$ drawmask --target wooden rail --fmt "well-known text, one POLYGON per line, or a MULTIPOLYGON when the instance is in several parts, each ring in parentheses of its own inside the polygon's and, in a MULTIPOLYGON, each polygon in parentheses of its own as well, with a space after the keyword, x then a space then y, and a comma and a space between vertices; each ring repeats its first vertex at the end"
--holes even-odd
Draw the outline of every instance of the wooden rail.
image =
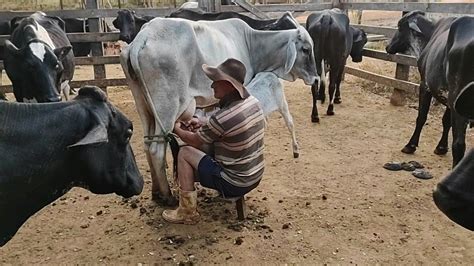
POLYGON ((343 2, 339 4, 339 8, 346 10, 348 9, 359 10, 373 10, 396 11, 405 11, 420 10, 425 12, 438 13, 444 13, 467 14, 474 14, 474 4, 470 3, 438 3, 422 2, 386 3, 365 3, 359 2, 355 3, 347 2, 343 2))

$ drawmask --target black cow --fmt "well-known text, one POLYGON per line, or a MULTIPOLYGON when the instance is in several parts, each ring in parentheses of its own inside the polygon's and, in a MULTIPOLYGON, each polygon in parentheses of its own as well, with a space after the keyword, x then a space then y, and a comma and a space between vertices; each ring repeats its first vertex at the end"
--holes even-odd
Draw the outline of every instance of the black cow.
POLYGON ((120 30, 119 40, 125 41, 127 43, 131 43, 143 25, 154 18, 153 16, 143 16, 141 17, 136 15, 135 11, 126 9, 118 10, 118 16, 113 22, 114 27, 120 30))
MULTIPOLYGON (((66 33, 84 33, 89 32, 89 28, 88 21, 87 19, 65 18, 64 17, 65 27, 66 33)), ((91 43, 81 42, 73 42, 71 43, 74 56, 79 57, 83 56, 87 56, 90 54, 91 50, 91 43)))
POLYGON ((6 73, 12 82, 14 95, 17 101, 21 102, 26 101, 49 102, 61 101, 60 91, 63 90, 67 100, 69 93, 69 81, 73 79, 74 67, 73 54, 71 50, 71 45, 64 31, 65 27, 63 20, 57 17, 50 17, 41 12, 37 12, 30 16, 22 19, 14 24, 17 24, 10 37, 5 43, 5 58, 4 62, 6 73))
POLYGON ((316 103, 318 99, 325 102, 326 72, 329 70, 329 89, 330 103, 327 110, 327 115, 334 115, 334 103, 341 103, 340 92, 340 85, 347 57, 351 55, 353 62, 362 62, 362 50, 367 41, 367 36, 364 31, 349 26, 349 18, 340 10, 336 8, 329 10, 325 10, 313 13, 307 18, 306 27, 314 42, 314 53, 317 70, 321 78, 312 85, 313 106, 311 117, 312 122, 319 122, 319 117, 316 103), (328 65, 329 69, 324 69, 328 65), (319 92, 318 89, 318 82, 319 84, 319 92))
POLYGON ((279 30, 292 29, 296 28, 295 21, 291 14, 287 12, 279 19, 274 19, 264 20, 254 19, 236 12, 229 11, 227 12, 219 12, 211 13, 213 12, 206 13, 201 11, 197 11, 188 9, 179 9, 168 16, 174 18, 182 18, 195 21, 202 20, 213 21, 218 20, 222 20, 232 18, 239 18, 245 22, 254 29, 261 30, 279 30))
MULTIPOLYGON (((451 219, 469 230, 474 231, 474 149, 471 149, 453 170, 453 171, 440 182, 433 193, 433 199, 438 208, 451 219)), ((470 119, 474 119, 474 80, 462 87, 454 103, 454 108, 455 112, 464 117, 470 119)), ((466 32, 457 31, 453 35, 454 29, 452 28, 450 32, 450 37, 466 32)), ((472 34, 469 36, 463 35, 464 40, 471 38, 470 42, 472 45, 472 34)), ((454 25, 461 21, 456 21, 452 24, 454 25)), ((463 29, 468 29, 466 24, 463 29)), ((474 26, 469 23, 470 27, 474 26)))
POLYGON ((398 23, 398 31, 386 49, 391 54, 410 51, 417 57, 418 67, 421 76, 418 114, 415 130, 409 142, 401 152, 413 153, 418 145, 421 130, 426 121, 432 97, 447 106, 443 119, 443 135, 435 150, 435 154, 445 154, 448 150, 447 140, 450 127, 453 126, 453 137, 452 150, 454 167, 462 159, 465 149, 465 133, 467 125, 467 119, 452 111, 453 101, 461 89, 474 79, 472 72, 474 68, 474 37, 473 18, 468 17, 454 18, 444 18, 435 23, 427 19, 422 11, 413 11, 403 16, 398 23))
POLYGON ((78 96, 73 100, 68 102, 45 104, 24 104, 0 102, 0 122, 2 126, 0 133, 0 245, 4 245, 11 239, 26 220, 47 205, 66 193, 73 187, 83 187, 97 194, 115 193, 126 198, 140 194, 143 188, 143 181, 135 161, 133 152, 129 143, 133 130, 132 123, 108 101, 105 94, 99 88, 90 86, 81 89, 78 96))
MULTIPOLYGON (((10 21, 0 21, 0 35, 10 35, 10 29, 11 29, 10 25, 10 21)), ((4 58, 4 46, 2 45, 0 45, 0 60, 3 60, 4 58)))

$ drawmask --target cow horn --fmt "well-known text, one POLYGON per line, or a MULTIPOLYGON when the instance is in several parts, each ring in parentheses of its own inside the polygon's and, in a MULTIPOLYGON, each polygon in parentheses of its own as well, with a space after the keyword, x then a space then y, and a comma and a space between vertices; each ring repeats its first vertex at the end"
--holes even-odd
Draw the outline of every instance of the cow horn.
POLYGON ((5 46, 8 51, 15 55, 18 55, 20 53, 20 49, 17 48, 11 41, 7 40, 5 40, 5 46))
POLYGON ((415 21, 411 21, 410 23, 409 21, 409 28, 421 34, 422 32, 419 28, 415 21))
POLYGON ((80 146, 102 143, 107 143, 108 141, 108 137, 107 128, 101 122, 97 125, 87 133, 88 134, 76 143, 68 146, 68 148, 70 148, 80 146))

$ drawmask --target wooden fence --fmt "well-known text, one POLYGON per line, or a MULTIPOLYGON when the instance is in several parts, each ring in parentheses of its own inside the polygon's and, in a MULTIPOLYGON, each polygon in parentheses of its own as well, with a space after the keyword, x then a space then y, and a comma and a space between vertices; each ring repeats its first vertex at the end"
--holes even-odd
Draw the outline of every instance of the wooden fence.
MULTIPOLYGON (((71 33, 67 35, 71 42, 93 42, 92 55, 89 57, 81 57, 75 58, 76 65, 94 65, 94 79, 71 82, 71 87, 79 87, 86 84, 94 85, 102 87, 126 85, 126 80, 122 78, 118 79, 107 79, 105 73, 105 64, 119 64, 119 56, 104 56, 102 42, 114 42, 118 40, 119 33, 106 33, 101 29, 100 18, 115 18, 119 9, 99 9, 98 0, 86 0, 86 10, 70 10, 48 11, 49 15, 59 16, 63 18, 89 18, 90 33, 71 33)), ((466 3, 375 3, 343 2, 343 0, 335 0, 329 3, 281 4, 252 6, 241 0, 235 0, 240 5, 226 6, 221 6, 219 0, 198 0, 200 8, 206 11, 223 11, 250 12, 260 17, 264 16, 268 12, 280 12, 291 11, 295 12, 316 11, 337 7, 344 10, 380 10, 401 11, 421 10, 427 12, 463 14, 474 14, 474 4, 466 3)), ((416 59, 410 56, 402 55, 390 55, 380 51, 368 49, 364 49, 364 56, 396 63, 396 72, 395 77, 389 77, 356 68, 346 66, 345 73, 395 88, 390 102, 397 105, 403 103, 404 91, 413 92, 419 85, 408 81, 409 67, 416 66, 416 59)), ((396 32, 396 28, 357 24, 353 26, 363 29, 365 33, 383 35, 389 38, 396 32)), ((176 10, 175 8, 160 8, 148 9, 138 8, 134 11, 139 15, 165 16, 176 10)), ((0 20, 9 19, 18 16, 27 16, 33 12, 0 11, 0 20)), ((11 86, 0 84, 0 92, 11 92, 11 86)), ((4 41, 9 36, 0 36, 0 45, 3 45, 4 41)), ((3 64, 0 60, 0 70, 3 69, 3 64)))

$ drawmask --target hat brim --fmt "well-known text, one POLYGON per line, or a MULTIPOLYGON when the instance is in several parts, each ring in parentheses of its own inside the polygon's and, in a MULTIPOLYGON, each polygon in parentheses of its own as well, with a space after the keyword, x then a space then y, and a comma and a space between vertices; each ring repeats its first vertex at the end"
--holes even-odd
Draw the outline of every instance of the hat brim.
POLYGON ((202 68, 205 74, 213 81, 226 81, 230 83, 243 99, 247 98, 250 95, 244 85, 229 75, 225 73, 219 69, 215 67, 212 67, 206 64, 202 64, 202 68))

